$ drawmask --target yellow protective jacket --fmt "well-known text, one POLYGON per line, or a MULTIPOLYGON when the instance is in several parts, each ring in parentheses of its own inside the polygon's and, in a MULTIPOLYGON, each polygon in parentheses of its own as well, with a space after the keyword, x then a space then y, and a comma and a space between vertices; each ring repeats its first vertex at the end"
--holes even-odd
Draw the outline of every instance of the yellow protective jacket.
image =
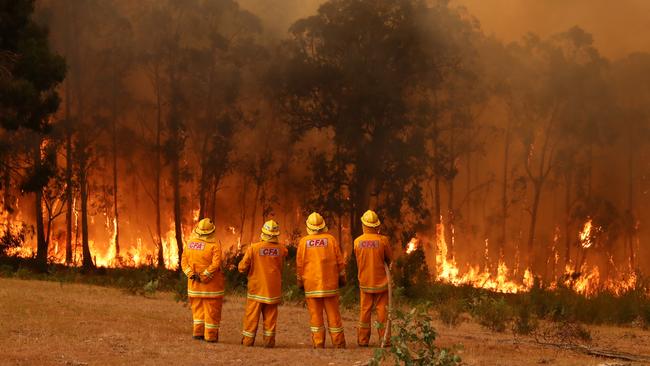
POLYGON ((261 241, 250 245, 246 250, 243 258, 238 265, 238 270, 242 273, 248 273, 248 291, 247 295, 248 299, 267 304, 276 304, 280 302, 282 297, 282 289, 281 285, 282 267, 288 250, 282 245, 277 243, 261 241))
POLYGON ((205 236, 193 234, 184 246, 181 261, 182 270, 188 276, 188 297, 207 298, 216 298, 223 297, 224 293, 224 277, 221 267, 221 245, 216 239, 213 234, 205 236), (201 282, 189 279, 193 274, 198 274, 201 282))
POLYGON ((354 248, 358 269, 358 278, 361 291, 368 293, 380 293, 388 290, 388 281, 384 263, 390 263, 392 260, 392 253, 388 237, 374 233, 365 233, 354 240, 354 248))
POLYGON ((345 265, 343 257, 336 239, 331 235, 327 233, 322 234, 308 235, 300 239, 297 250, 296 260, 298 281, 303 283, 306 297, 327 297, 337 295, 339 286, 339 276, 345 276, 345 265))

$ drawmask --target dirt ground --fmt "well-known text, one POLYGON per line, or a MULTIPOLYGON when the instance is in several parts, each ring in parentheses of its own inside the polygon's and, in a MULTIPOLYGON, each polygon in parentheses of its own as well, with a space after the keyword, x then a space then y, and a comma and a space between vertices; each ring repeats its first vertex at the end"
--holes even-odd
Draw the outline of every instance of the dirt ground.
MULTIPOLYGON (((96 287, 87 285, 7 279, 0 279, 0 364, 17 365, 90 365, 121 364, 156 365, 161 364, 188 365, 362 365, 371 357, 372 349, 356 348, 355 313, 344 313, 344 323, 348 346, 347 350, 314 350, 310 348, 307 310, 298 306, 281 306, 279 318, 277 345, 276 349, 246 348, 239 345, 244 299, 239 297, 228 297, 224 305, 219 344, 211 344, 191 339, 191 314, 188 308, 174 301, 170 293, 159 293, 153 298, 130 295, 118 289, 96 287)), ((461 355, 466 365, 632 365, 624 362, 614 362, 567 351, 561 351, 528 344, 516 344, 511 334, 494 334, 471 322, 466 322, 451 330, 439 324, 440 346, 463 344, 461 355)), ((632 328, 604 327, 590 327, 595 345, 630 352, 650 354, 650 332, 632 328)))

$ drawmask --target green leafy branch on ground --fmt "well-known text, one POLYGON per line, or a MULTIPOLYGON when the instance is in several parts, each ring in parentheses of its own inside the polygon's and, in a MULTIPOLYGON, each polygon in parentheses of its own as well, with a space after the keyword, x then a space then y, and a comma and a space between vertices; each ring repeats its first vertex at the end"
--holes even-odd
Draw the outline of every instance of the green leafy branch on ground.
POLYGON ((392 315, 394 332, 391 337, 391 346, 387 349, 377 348, 369 365, 379 365, 382 361, 393 360, 395 365, 415 366, 420 365, 448 366, 459 365, 461 361, 460 357, 456 353, 457 348, 452 349, 440 348, 435 344, 437 333, 433 326, 433 319, 424 308, 416 307, 407 312, 395 310, 392 315))

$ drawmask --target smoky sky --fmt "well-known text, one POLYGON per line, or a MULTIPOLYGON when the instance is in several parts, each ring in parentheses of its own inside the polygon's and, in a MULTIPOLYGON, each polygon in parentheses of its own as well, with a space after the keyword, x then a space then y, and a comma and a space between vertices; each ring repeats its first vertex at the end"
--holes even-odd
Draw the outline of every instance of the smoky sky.
POLYGON ((632 52, 650 52, 650 0, 623 0, 617 1, 603 0, 453 0, 451 4, 465 6, 469 12, 478 19, 484 32, 507 42, 518 40, 529 31, 544 37, 566 30, 576 25, 593 34, 596 46, 603 55, 611 59, 621 58, 632 52))
MULTIPOLYGON (((544 38, 550 35, 562 32, 576 25, 593 34, 596 46, 605 57, 612 59, 621 58, 632 52, 650 52, 650 1, 645 0, 470 0, 451 0, 452 6, 465 6, 469 13, 478 19, 484 32, 506 42, 518 41, 528 32, 536 33, 544 38)), ((286 34, 288 27, 296 20, 315 13, 322 0, 239 0, 242 7, 253 12, 261 18, 267 30, 280 37, 286 34)))

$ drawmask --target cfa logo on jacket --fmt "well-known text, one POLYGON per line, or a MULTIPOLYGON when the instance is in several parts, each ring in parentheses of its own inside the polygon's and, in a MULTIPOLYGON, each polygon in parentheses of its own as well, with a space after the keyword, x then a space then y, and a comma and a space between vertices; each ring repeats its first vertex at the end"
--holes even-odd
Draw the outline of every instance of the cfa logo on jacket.
POLYGON ((277 248, 260 248, 259 255, 262 256, 266 256, 275 257, 279 256, 279 249, 277 248))
POLYGON ((377 241, 362 241, 359 243, 359 247, 363 249, 374 249, 379 247, 379 242, 377 241))
POLYGON ((328 239, 324 238, 320 239, 311 239, 306 241, 306 247, 308 248, 327 247, 328 243, 328 239))
POLYGON ((188 248, 194 250, 203 250, 205 247, 205 243, 201 242, 191 242, 188 244, 188 248))

